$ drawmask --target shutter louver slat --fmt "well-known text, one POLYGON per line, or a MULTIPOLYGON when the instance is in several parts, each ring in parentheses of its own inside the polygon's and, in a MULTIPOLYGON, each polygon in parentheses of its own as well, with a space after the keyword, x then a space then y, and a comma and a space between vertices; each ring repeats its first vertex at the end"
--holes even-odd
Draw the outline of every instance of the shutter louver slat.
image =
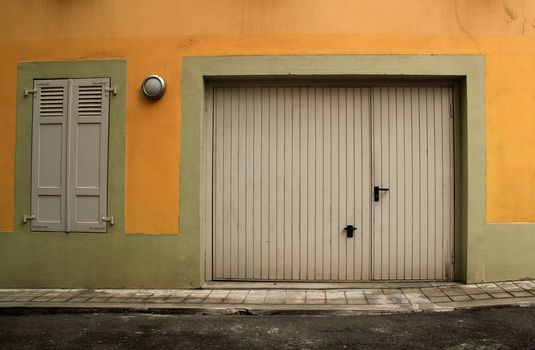
POLYGON ((78 92, 78 116, 91 116, 100 117, 102 113, 102 104, 103 92, 101 86, 93 87, 95 86, 80 86, 78 92))

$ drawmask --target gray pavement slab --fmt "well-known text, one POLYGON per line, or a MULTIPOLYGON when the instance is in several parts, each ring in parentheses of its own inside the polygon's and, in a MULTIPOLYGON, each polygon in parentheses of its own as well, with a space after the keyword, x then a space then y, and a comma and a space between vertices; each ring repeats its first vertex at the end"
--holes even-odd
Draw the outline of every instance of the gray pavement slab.
POLYGON ((151 310, 170 310, 174 312, 229 313, 237 312, 288 313, 351 313, 368 312, 372 313, 422 311, 445 311, 457 308, 482 307, 490 307, 502 305, 532 305, 535 301, 535 283, 531 281, 513 281, 467 285, 426 285, 420 288, 409 287, 405 289, 400 283, 391 288, 297 289, 200 289, 162 290, 132 289, 0 289, 0 311, 18 308, 100 309, 151 310))

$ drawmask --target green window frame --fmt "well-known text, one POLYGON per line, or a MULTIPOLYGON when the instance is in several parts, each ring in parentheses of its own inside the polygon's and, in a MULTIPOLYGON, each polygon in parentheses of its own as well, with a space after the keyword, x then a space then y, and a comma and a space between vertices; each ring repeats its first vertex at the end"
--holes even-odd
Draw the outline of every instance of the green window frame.
POLYGON ((108 161, 108 187, 107 192, 108 210, 114 217, 114 225, 108 227, 108 233, 124 232, 125 200, 125 128, 126 106, 126 77, 127 61, 120 59, 111 60, 77 61, 35 62, 20 62, 18 68, 16 163, 15 208, 14 228, 16 232, 30 232, 30 225, 23 222, 23 216, 31 213, 32 125, 33 99, 28 91, 32 88, 35 80, 50 79, 83 79, 105 77, 111 79, 111 86, 116 88, 118 94, 110 96, 109 107, 108 161))

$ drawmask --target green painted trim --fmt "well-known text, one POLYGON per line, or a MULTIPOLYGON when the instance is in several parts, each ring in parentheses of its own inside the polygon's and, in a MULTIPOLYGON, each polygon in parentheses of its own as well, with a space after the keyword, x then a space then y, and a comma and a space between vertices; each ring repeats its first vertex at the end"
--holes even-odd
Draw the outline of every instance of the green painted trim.
POLYGON ((535 273, 535 264, 532 252, 535 247, 535 224, 486 224, 485 207, 486 179, 485 58, 480 55, 297 55, 293 56, 234 56, 212 57, 184 57, 182 65, 182 121, 180 217, 180 232, 185 235, 201 262, 198 274, 200 281, 204 280, 204 220, 203 216, 204 146, 204 116, 205 80, 223 78, 287 78, 291 77, 398 78, 415 77, 456 78, 461 80, 461 174, 461 261, 461 280, 471 282, 489 280, 512 279, 535 273), (511 242, 512 234, 515 238, 513 247, 526 256, 517 263, 518 253, 508 250, 508 256, 500 255, 503 245, 511 242), (494 258, 492 254, 500 256, 502 260, 494 258), (493 266, 486 270, 483 266, 493 266))
POLYGON ((30 225, 24 225, 21 220, 23 214, 30 214, 31 174, 32 112, 32 95, 28 96, 23 95, 25 88, 33 88, 33 79, 72 78, 95 78, 100 77, 111 78, 111 86, 117 86, 119 94, 110 98, 109 154, 108 171, 108 212, 115 217, 115 225, 108 227, 108 234, 117 234, 124 231, 125 201, 125 133, 126 99, 126 82, 127 64, 126 60, 104 60, 102 61, 70 61, 48 62, 27 62, 19 63, 18 68, 17 120, 16 156, 15 215, 15 232, 30 232, 30 225))
POLYGON ((192 277, 189 266, 183 263, 181 256, 188 256, 189 251, 184 249, 181 238, 177 236, 143 235, 129 235, 124 233, 125 209, 125 132, 127 89, 127 61, 123 59, 53 62, 32 62, 18 63, 16 169, 14 233, 0 235, 0 287, 11 288, 164 288, 199 287, 199 281, 192 277), (82 78, 86 77, 110 77, 113 85, 117 85, 118 95, 111 97, 110 106, 108 207, 109 213, 115 216, 116 223, 105 233, 30 232, 29 225, 22 225, 21 216, 30 211, 31 141, 32 97, 24 97, 24 88, 33 86, 33 78, 82 78))

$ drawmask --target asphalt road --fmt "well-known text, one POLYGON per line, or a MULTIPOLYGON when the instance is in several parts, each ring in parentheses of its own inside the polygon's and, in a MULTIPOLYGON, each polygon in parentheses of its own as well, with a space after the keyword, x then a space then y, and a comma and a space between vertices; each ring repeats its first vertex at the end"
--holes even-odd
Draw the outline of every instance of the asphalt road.
POLYGON ((0 315, 0 349, 221 349, 443 349, 535 349, 535 308, 500 308, 493 309, 436 313, 422 313, 370 316, 253 316, 249 315, 229 316, 126 314, 117 313, 97 314, 32 314, 0 315))

